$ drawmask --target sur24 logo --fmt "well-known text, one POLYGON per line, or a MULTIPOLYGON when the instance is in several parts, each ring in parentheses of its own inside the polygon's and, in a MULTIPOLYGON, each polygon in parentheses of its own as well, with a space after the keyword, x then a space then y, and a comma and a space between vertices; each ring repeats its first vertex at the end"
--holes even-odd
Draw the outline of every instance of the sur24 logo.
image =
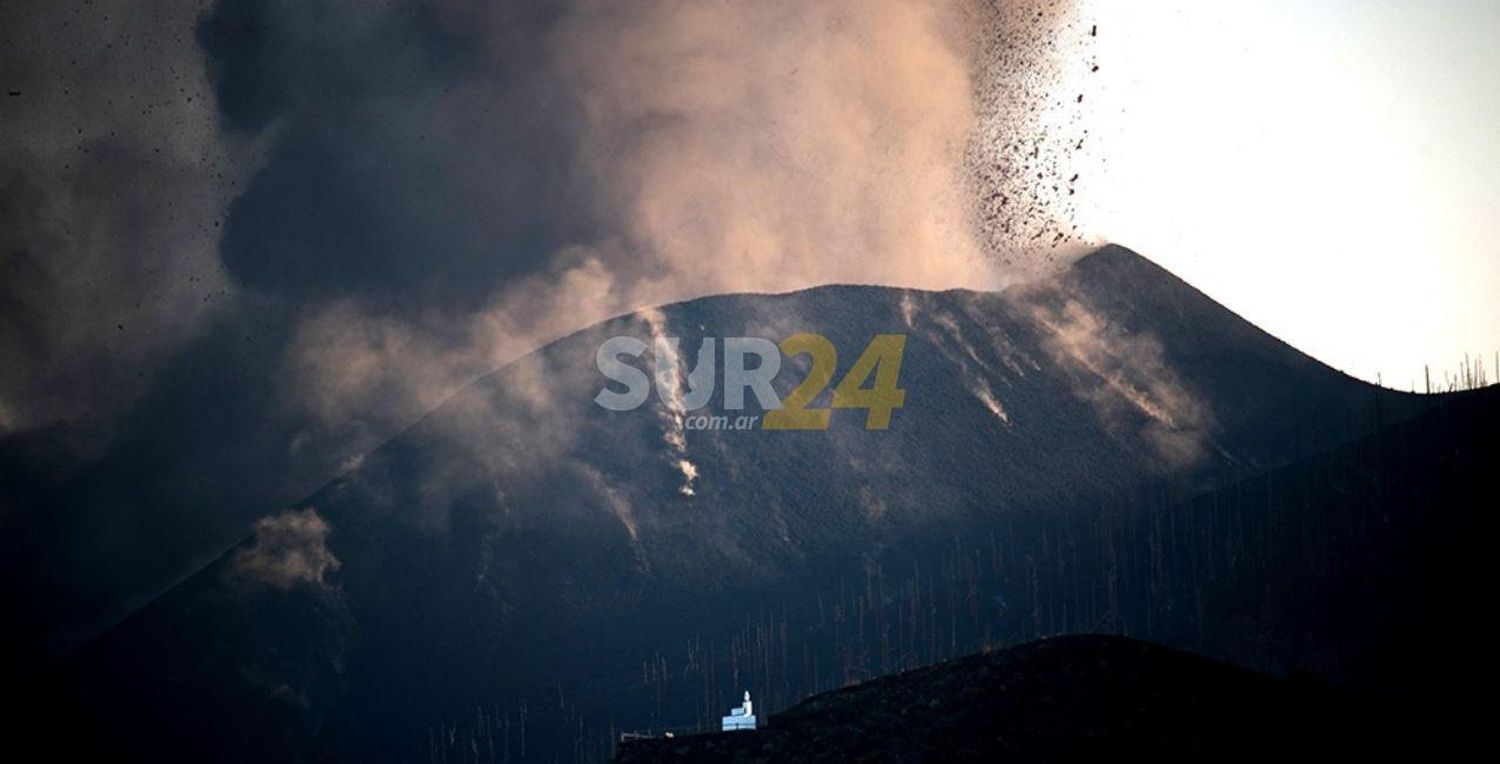
MULTIPOLYGON (((906 391, 897 384, 907 336, 887 333, 874 337, 834 388, 830 408, 814 408, 810 406, 833 381, 838 365, 838 354, 833 342, 818 333, 798 333, 777 344, 759 337, 723 337, 723 409, 731 411, 743 410, 747 391, 754 396, 765 413, 760 428, 770 430, 827 430, 833 409, 865 409, 865 429, 884 430, 889 427, 892 411, 904 405, 906 391), (771 384, 780 372, 783 357, 807 356, 812 360, 807 376, 782 400, 771 384)), ((659 399, 693 412, 707 405, 716 389, 718 342, 712 337, 702 339, 694 368, 686 375, 686 385, 678 373, 680 337, 659 337, 653 349, 652 367, 659 399)), ((645 372, 622 359, 642 357, 649 345, 636 337, 618 336, 601 343, 595 357, 598 370, 609 380, 595 397, 595 403, 611 411, 634 410, 647 401, 653 381, 645 372)))

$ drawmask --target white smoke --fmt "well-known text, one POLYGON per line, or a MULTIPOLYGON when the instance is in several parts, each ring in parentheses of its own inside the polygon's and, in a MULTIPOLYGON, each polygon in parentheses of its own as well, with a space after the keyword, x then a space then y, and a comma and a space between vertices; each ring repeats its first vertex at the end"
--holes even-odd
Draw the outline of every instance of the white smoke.
POLYGON ((292 510, 259 520, 255 525, 252 545, 238 552, 233 559, 230 570, 236 580, 286 591, 300 585, 324 586, 326 573, 340 569, 340 563, 325 544, 332 527, 310 507, 302 511, 292 510))

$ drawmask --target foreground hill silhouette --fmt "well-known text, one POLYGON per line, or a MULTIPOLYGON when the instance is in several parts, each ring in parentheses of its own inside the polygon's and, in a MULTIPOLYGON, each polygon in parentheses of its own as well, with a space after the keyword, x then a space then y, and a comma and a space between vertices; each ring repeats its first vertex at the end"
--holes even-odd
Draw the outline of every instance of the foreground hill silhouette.
MULTIPOLYGON (((569 336, 477 382, 202 571, 71 655, 51 673, 41 713, 76 729, 73 739, 111 754, 164 760, 335 757, 472 760, 493 749, 513 760, 607 758, 615 730, 709 723, 747 686, 770 712, 842 684, 1051 633, 1115 629, 1269 668, 1288 664, 1344 677, 1369 665, 1343 662, 1346 633, 1265 592, 1286 543, 1306 544, 1313 556, 1332 538, 1257 525, 1249 535, 1206 522, 1199 533, 1168 534, 1167 508, 1409 419, 1437 401, 1379 389, 1329 369, 1265 334, 1134 253, 1109 246, 1045 281, 991 294, 835 286, 788 294, 715 296, 621 317, 569 336), (759 336, 777 340, 801 331, 826 334, 840 352, 840 375, 875 334, 908 336, 900 383, 907 397, 886 431, 865 431, 862 411, 835 411, 827 432, 682 430, 680 415, 655 397, 641 410, 609 413, 592 403, 602 383, 594 352, 610 336, 678 335, 689 358, 702 337, 759 336), (1302 640, 1237 640, 1292 629, 1302 640)), ((1340 580, 1343 568, 1313 566, 1311 588, 1340 580)), ((806 374, 799 358, 777 379, 784 394, 806 374)))
POLYGON ((1357 731, 1355 703, 1313 683, 1283 679, 1144 642, 1114 636, 1065 636, 1041 640, 1000 651, 972 655, 814 696, 768 719, 758 731, 708 734, 625 742, 614 757, 619 764, 698 761, 773 762, 925 761, 1262 761, 1290 754, 1303 758, 1374 750, 1370 731, 1357 731))

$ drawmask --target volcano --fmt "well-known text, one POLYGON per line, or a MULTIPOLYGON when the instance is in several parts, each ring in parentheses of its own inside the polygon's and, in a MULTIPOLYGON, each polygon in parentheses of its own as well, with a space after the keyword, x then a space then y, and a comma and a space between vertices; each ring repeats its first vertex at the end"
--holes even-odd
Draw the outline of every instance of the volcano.
MULTIPOLYGON (((1340 658, 1347 634, 1266 597, 1253 572, 1288 538, 1250 519, 1234 529, 1205 520, 1200 535, 1164 536, 1163 514, 1388 429, 1430 410, 1441 397, 1408 395, 1362 383, 1296 351, 1133 252, 1108 245, 1047 278, 990 293, 831 285, 788 294, 714 296, 625 315, 567 336, 479 380, 297 505, 267 517, 242 544, 63 660, 46 676, 37 712, 79 731, 68 744, 114 756, 151 759, 589 760, 607 758, 620 731, 710 726, 745 689, 773 714, 819 691, 1050 634, 1107 630, 1155 639, 1262 669, 1298 668, 1338 681, 1358 669, 1340 658), (899 381, 905 397, 886 430, 866 429, 863 413, 834 410, 827 430, 693 430, 680 408, 656 395, 635 411, 609 411, 593 403, 603 384, 595 353, 609 337, 681 337, 687 359, 705 338, 762 337, 776 342, 799 333, 820 333, 841 353, 840 372, 877 335, 906 337, 899 381), (1291 630, 1297 641, 1213 639, 1291 630), (1193 557, 1190 540, 1219 551, 1193 557)), ((810 371, 805 355, 786 359, 775 386, 784 399, 810 371)), ((716 395, 703 414, 735 416, 716 395)), ((1314 570, 1332 583, 1341 573, 1333 564, 1314 570)), ((810 406, 828 407, 827 389, 810 406)))

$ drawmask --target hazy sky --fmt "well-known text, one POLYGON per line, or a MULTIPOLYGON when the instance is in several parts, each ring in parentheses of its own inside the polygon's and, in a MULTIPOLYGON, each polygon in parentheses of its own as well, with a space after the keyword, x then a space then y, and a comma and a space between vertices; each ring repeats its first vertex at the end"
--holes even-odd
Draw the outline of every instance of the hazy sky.
POLYGON ((1224 4, 1186 0, 1086 1, 1084 17, 1098 20, 1100 35, 1094 43, 1101 66, 1089 121, 1099 134, 1098 177, 1079 212, 1098 236, 1134 247, 1275 335, 1353 375, 1398 387, 1421 386, 1423 364, 1452 371, 1467 353, 1482 353, 1489 368, 1500 345, 1500 145, 1494 140, 1500 120, 1500 2, 1477 0, 1265 0, 1224 4))

